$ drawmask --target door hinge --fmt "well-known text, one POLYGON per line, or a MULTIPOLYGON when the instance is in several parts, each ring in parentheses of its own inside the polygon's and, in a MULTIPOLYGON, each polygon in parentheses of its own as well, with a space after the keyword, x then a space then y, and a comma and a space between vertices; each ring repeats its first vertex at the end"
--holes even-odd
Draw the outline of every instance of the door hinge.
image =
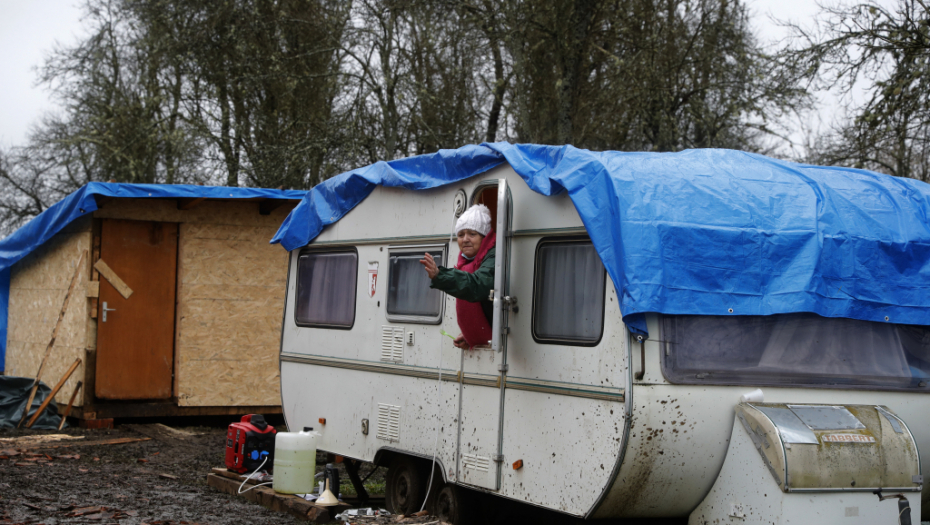
POLYGON ((493 454, 491 457, 494 462, 500 463, 504 461, 504 455, 502 454, 493 454))
POLYGON ((509 371, 509 365, 505 363, 502 363, 498 365, 497 370, 500 372, 504 373, 509 371))

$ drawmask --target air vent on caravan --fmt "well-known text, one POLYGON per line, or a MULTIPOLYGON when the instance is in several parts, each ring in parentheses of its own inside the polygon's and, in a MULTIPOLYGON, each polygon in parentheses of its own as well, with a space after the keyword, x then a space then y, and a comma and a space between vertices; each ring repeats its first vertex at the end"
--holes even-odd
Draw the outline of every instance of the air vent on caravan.
POLYGON ((395 327, 384 325, 382 327, 382 336, 381 361, 399 362, 403 361, 404 329, 401 327, 395 327))
POLYGON ((378 406, 377 438, 393 442, 399 441, 399 436, 400 414, 401 406, 379 403, 378 406))
POLYGON ((462 462, 463 468, 476 470, 482 472, 488 472, 490 468, 490 458, 488 457, 469 454, 462 454, 462 462))

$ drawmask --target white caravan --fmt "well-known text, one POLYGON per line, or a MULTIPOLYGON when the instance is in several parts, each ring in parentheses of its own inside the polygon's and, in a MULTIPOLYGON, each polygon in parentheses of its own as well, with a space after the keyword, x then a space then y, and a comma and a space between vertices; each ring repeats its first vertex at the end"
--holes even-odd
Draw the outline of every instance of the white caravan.
POLYGON ((928 495, 921 478, 930 444, 926 380, 897 377, 884 369, 911 358, 908 349, 930 340, 924 333, 890 337, 897 346, 876 358, 872 323, 801 316, 776 316, 740 324, 735 318, 647 315, 650 338, 640 341, 622 323, 617 294, 568 195, 548 197, 533 192, 506 163, 483 174, 442 188, 417 192, 381 187, 305 247, 291 251, 280 362, 283 410, 290 429, 312 426, 322 434, 318 449, 388 467, 387 502, 402 513, 420 509, 434 458, 437 466, 429 503, 448 520, 464 520, 471 489, 584 518, 637 517, 689 517, 691 523, 895 523, 910 510, 916 523, 928 495), (457 261, 458 249, 450 234, 457 214, 476 201, 491 207, 497 231, 494 338, 487 348, 459 351, 441 331, 458 335, 454 299, 432 289, 419 260, 427 251, 448 266, 457 261), (838 358, 828 350, 792 370, 788 363, 801 335, 811 332, 831 335, 840 347, 861 345, 838 358), (831 359, 858 361, 843 370, 851 385, 838 386, 831 359), (757 354, 745 364, 729 350, 734 345, 757 354), (765 400, 739 398, 760 386, 765 400), (755 349, 752 339, 761 329, 768 341, 755 349))

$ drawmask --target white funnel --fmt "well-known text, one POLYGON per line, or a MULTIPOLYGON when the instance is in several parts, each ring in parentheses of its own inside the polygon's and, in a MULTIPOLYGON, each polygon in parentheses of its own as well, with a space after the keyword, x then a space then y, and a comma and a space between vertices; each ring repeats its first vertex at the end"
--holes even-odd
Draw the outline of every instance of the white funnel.
POLYGON ((319 498, 314 502, 318 506, 334 506, 339 504, 339 500, 333 493, 330 489, 330 480, 326 479, 326 488, 319 498))

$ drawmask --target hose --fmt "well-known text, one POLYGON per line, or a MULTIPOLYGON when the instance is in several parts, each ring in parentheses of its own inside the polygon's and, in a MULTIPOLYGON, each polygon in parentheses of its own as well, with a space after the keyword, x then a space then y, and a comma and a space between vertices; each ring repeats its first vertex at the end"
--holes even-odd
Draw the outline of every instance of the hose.
POLYGON ((266 456, 260 466, 247 477, 242 483, 238 489, 237 494, 242 494, 260 486, 269 485, 274 482, 268 482, 254 485, 251 487, 243 491, 242 488, 248 480, 252 479, 252 476, 259 472, 267 461, 269 456, 266 456))

